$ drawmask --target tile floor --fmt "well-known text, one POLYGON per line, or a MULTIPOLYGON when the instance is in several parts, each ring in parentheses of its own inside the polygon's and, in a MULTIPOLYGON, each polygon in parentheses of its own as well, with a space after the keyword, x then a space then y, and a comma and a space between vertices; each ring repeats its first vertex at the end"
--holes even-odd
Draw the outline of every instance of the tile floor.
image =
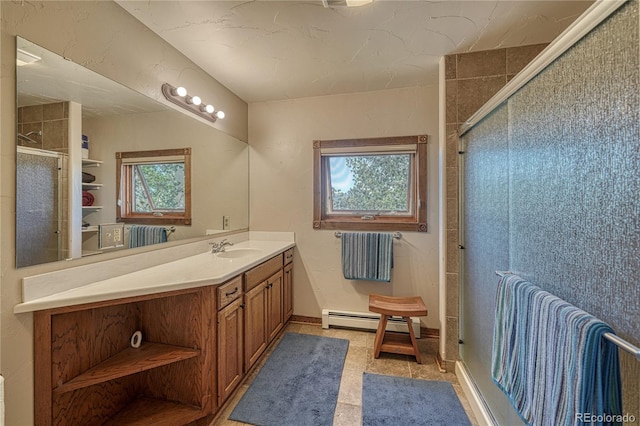
MULTIPOLYGON (((419 338, 418 342, 422 357, 422 365, 417 364, 414 357, 382 353, 379 359, 373 359, 373 349, 375 333, 371 332, 332 328, 325 330, 319 325, 303 323, 290 323, 284 331, 348 339, 350 343, 345 362, 333 426, 350 426, 361 425, 362 385, 362 374, 366 372, 429 380, 438 380, 451 382, 467 413, 473 426, 478 426, 461 387, 453 372, 440 373, 435 361, 438 345, 438 339, 419 338)), ((215 424, 223 426, 232 426, 245 424, 227 419, 259 370, 259 365, 240 388, 215 424)), ((268 350, 272 351, 278 343, 274 343, 268 350)), ((265 362, 269 354, 262 358, 261 363, 265 362)))

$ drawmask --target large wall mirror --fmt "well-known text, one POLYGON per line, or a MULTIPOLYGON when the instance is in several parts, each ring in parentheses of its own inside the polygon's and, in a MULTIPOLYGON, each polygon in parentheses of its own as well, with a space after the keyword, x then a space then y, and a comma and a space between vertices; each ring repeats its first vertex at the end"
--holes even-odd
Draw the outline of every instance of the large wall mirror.
POLYGON ((123 86, 24 39, 17 37, 17 87, 16 266, 21 267, 127 249, 133 224, 117 224, 116 152, 165 150, 187 148, 191 149, 191 225, 166 225, 168 242, 248 227, 248 145, 210 126, 123 86))

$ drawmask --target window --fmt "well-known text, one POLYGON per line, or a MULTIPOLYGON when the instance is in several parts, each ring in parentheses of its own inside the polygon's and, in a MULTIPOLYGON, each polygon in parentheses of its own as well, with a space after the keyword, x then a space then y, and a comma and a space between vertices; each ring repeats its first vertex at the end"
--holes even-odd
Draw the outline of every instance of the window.
POLYGON ((314 215, 313 228, 318 229, 426 231, 426 169, 427 135, 360 139, 314 141, 314 215))
POLYGON ((145 224, 172 224, 191 225, 190 172, 190 166, 191 148, 150 151, 124 152, 116 152, 116 184, 118 189, 117 218, 118 222, 145 224))

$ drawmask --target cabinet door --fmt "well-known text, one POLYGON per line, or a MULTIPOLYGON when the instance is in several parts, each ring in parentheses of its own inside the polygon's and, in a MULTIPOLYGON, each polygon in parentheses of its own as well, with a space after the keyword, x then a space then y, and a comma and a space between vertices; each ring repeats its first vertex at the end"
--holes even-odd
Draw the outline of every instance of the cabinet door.
POLYGON ((283 321, 286 322, 291 318, 293 311, 293 263, 289 263, 282 268, 284 273, 283 282, 283 308, 284 316, 283 321))
POLYGON ((279 271, 267 280, 267 323, 267 329, 268 343, 276 336, 283 326, 283 306, 282 302, 283 288, 283 275, 282 271, 279 271))
POLYGON ((267 337, 266 328, 267 318, 266 314, 267 308, 266 289, 268 281, 264 281, 245 293, 245 369, 247 370, 255 363, 267 346, 267 337))
POLYGON ((243 349, 244 345, 243 326, 243 310, 242 299, 237 299, 225 308, 218 312, 218 364, 217 368, 218 374, 218 406, 221 406, 223 403, 239 383, 243 375, 243 349))

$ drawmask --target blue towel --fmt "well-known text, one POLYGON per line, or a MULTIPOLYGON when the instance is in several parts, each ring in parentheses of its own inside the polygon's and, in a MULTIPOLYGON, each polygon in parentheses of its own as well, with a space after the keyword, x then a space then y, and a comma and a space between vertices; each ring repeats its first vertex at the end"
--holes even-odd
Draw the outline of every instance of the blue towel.
POLYGON ((167 242, 167 231, 165 227, 159 226, 132 225, 129 230, 129 247, 132 248, 167 242))
MULTIPOLYGON (((617 346, 602 337, 605 332, 613 333, 612 329, 602 321, 515 275, 505 275, 498 284, 492 354, 492 379, 507 396, 523 420, 530 425, 584 425, 583 416, 622 415, 621 384, 617 346)), ((605 422, 596 424, 617 424, 605 422)))
POLYGON ((391 270, 393 266, 393 234, 389 233, 348 233, 342 232, 342 266, 344 278, 354 280, 369 280, 391 282, 391 270))

